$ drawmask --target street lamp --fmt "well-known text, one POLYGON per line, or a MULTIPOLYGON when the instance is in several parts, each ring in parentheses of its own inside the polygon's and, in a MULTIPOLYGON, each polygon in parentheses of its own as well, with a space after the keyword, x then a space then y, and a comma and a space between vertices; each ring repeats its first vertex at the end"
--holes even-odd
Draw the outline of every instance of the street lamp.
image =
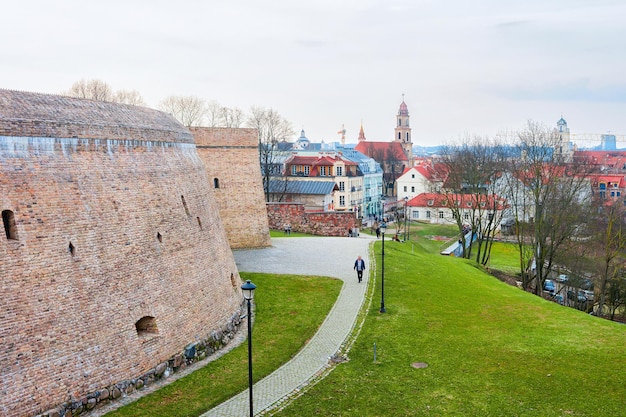
POLYGON ((409 196, 405 196, 404 199, 405 202, 404 207, 404 241, 406 242, 408 237, 407 228, 407 210, 408 206, 407 206, 409 198, 407 197, 409 196))
POLYGON ((387 226, 385 222, 383 221, 380 226, 382 234, 382 241, 381 264, 381 302, 380 313, 385 313, 386 311, 384 303, 384 251, 385 233, 387 226))
POLYGON ((254 295, 254 291, 256 287, 250 280, 246 280, 246 281, 241 287, 243 296, 247 303, 247 315, 248 337, 248 368, 249 390, 249 413, 250 417, 254 417, 253 408, 253 390, 252 367, 252 344, 251 321, 251 301, 254 295))

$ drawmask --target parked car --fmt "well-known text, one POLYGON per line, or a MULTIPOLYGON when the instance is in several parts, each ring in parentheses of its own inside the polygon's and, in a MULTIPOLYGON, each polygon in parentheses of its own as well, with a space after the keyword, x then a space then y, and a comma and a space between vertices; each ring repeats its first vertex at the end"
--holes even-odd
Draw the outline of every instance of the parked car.
POLYGON ((569 300, 576 301, 580 303, 583 303, 587 302, 587 299, 583 292, 581 291, 576 292, 572 290, 568 290, 567 295, 569 300))
POLYGON ((594 292, 590 290, 580 290, 579 293, 582 293, 588 301, 593 301, 594 299, 594 292))
POLYGON ((554 282, 552 280, 546 279, 543 286, 543 290, 548 292, 553 295, 556 291, 556 287, 554 282))
POLYGON ((557 282, 561 282, 561 283, 569 281, 568 280, 568 276, 565 274, 561 274, 556 278, 557 282))
POLYGON ((559 294, 556 294, 554 297, 554 299, 558 304, 563 305, 564 305, 564 300, 563 295, 559 294))

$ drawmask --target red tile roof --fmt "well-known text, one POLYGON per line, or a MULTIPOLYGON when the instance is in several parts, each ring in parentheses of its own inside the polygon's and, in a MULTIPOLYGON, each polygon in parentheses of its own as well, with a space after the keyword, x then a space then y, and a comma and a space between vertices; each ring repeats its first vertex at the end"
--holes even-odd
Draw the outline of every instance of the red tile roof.
POLYGON ((393 158, 399 161, 408 161, 407 155, 405 154, 400 142, 378 142, 363 140, 356 145, 355 150, 374 159, 379 163, 383 160, 389 160, 388 152, 392 152, 393 158))

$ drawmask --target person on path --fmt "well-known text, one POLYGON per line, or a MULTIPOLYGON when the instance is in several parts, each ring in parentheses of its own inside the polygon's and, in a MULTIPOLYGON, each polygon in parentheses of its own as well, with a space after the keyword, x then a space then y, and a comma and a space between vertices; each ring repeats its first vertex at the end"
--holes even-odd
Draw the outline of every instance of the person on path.
POLYGON ((363 272, 365 269, 365 263, 361 256, 359 255, 356 260, 354 266, 354 268, 357 272, 357 276, 359 284, 362 280, 363 272))

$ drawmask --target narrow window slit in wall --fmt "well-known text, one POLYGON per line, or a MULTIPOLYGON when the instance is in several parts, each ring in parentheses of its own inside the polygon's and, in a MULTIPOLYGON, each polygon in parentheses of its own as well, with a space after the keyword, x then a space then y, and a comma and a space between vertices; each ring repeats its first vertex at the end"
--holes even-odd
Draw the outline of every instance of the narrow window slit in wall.
POLYGON ((181 195, 181 198, 183 206, 185 210, 187 216, 190 216, 190 213, 185 199, 184 196, 181 195))
POLYGON ((220 188, 219 185, 219 180, 218 178, 214 178, 213 180, 214 184, 214 188, 220 188))
POLYGON ((68 251, 70 252, 71 256, 75 256, 75 251, 76 251, 75 247, 71 241, 68 246, 68 251))
POLYGON ((158 241, 161 242, 162 242, 162 236, 159 231, 158 233, 157 231, 157 235, 156 236, 158 241))
POLYGON ((17 231, 14 214, 11 210, 2 210, 2 217, 6 238, 9 240, 18 240, 17 231))
POLYGON ((197 221, 200 229, 202 232, 203 228, 202 223, 199 217, 197 217, 197 221))

